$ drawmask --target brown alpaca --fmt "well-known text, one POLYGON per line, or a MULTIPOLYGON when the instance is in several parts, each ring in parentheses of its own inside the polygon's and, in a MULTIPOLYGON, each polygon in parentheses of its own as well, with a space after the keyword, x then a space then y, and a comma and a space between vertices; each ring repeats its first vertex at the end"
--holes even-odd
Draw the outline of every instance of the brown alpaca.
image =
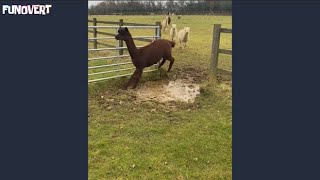
POLYGON ((157 67, 159 68, 164 64, 166 60, 169 60, 170 62, 169 66, 168 71, 169 72, 174 62, 174 58, 172 57, 171 50, 175 45, 175 42, 170 41, 163 39, 158 39, 154 41, 150 44, 141 48, 137 49, 130 33, 127 27, 120 27, 118 31, 118 34, 114 37, 118 40, 124 40, 126 44, 134 66, 137 68, 126 85, 125 88, 126 90, 132 83, 133 85, 132 89, 136 88, 137 85, 141 77, 143 70, 145 67, 149 67, 153 65, 158 63, 161 59, 163 59, 159 66, 157 67))

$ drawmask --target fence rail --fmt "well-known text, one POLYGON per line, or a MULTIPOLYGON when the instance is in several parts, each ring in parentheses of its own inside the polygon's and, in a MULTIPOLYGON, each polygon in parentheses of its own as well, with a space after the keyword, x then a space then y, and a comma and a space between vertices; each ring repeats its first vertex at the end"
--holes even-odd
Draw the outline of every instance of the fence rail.
MULTIPOLYGON (((96 51, 111 50, 120 50, 127 49, 127 47, 118 47, 114 48, 106 48, 92 49, 88 49, 88 51, 96 51)), ((137 48, 143 47, 141 46, 137 46, 137 48)))
POLYGON ((223 54, 232 55, 232 50, 219 49, 219 53, 223 54))
MULTIPOLYGON (((153 29, 157 27, 158 26, 152 25, 154 26, 128 26, 122 25, 124 26, 120 26, 123 27, 138 29, 146 29, 150 28, 148 29, 153 29)), ((119 28, 119 26, 88 26, 88 28, 94 28, 92 29, 102 28, 113 29, 117 28, 115 29, 119 28)))
MULTIPOLYGON (((160 22, 158 22, 154 25, 147 24, 129 23, 124 23, 121 18, 115 27, 114 22, 104 21, 97 21, 94 17, 93 21, 89 20, 87 21, 93 23, 93 26, 88 25, 88 32, 93 33, 93 37, 88 38, 88 42, 93 42, 94 44, 93 48, 89 49, 88 47, 88 52, 105 51, 119 51, 118 55, 114 55, 88 58, 88 62, 89 64, 88 69, 89 71, 88 76, 89 77, 88 83, 101 81, 114 78, 128 76, 132 75, 132 73, 125 73, 128 71, 135 69, 131 61, 120 61, 120 59, 130 57, 129 55, 123 54, 123 50, 128 48, 123 46, 123 40, 116 40, 115 37, 116 34, 98 31, 98 29, 114 29, 116 33, 119 27, 127 27, 131 29, 155 29, 155 35, 151 36, 133 36, 133 39, 137 40, 150 42, 154 39, 158 39, 161 38, 160 22), (111 39, 116 41, 116 44, 112 45, 102 43, 97 40, 111 40, 111 39), (108 47, 97 47, 98 43, 106 46, 108 47), (112 25, 108 25, 97 25, 97 23, 101 23, 110 24, 112 25), (93 61, 96 61, 101 64, 92 64, 93 61), (97 34, 102 35, 107 35, 103 37, 98 37, 97 34), (113 60, 111 64, 109 61, 113 60), (102 76, 108 76, 106 77, 100 77, 102 76)), ((146 72, 150 72, 155 71, 159 68, 155 68, 156 65, 151 67, 143 71, 146 72)), ((138 48, 143 46, 137 46, 138 48)))
MULTIPOLYGON (((148 38, 153 38, 151 39, 156 38, 160 38, 157 36, 135 36, 131 38, 133 38, 133 39, 148 38)), ((92 40, 97 39, 97 40, 102 39, 100 40, 105 39, 113 39, 114 41, 115 37, 102 37, 100 38, 88 38, 88 40, 92 40)))
POLYGON ((218 58, 220 53, 223 54, 232 55, 232 50, 221 49, 219 48, 220 44, 220 34, 223 33, 232 33, 232 29, 221 28, 221 24, 214 24, 213 31, 212 47, 211 60, 212 58, 210 68, 211 69, 210 74, 210 83, 214 85, 216 84, 217 80, 217 76, 218 58))
MULTIPOLYGON (((96 33, 99 34, 103 35, 112 36, 114 37, 116 34, 114 33, 110 33, 97 31, 96 33)), ((97 35, 94 36, 97 37, 97 35)))
MULTIPOLYGON (((100 24, 114 24, 119 25, 119 22, 121 21, 115 22, 117 21, 105 21, 97 20, 97 19, 93 17, 93 20, 90 20, 88 18, 88 23, 93 23, 95 21, 97 24, 99 23, 100 24)), ((149 26, 151 25, 152 27, 152 24, 148 24, 136 23, 123 22, 123 25, 128 25, 143 26, 149 26)))
POLYGON ((114 47, 114 45, 112 45, 100 42, 97 42, 98 45, 103 45, 105 47, 114 47))
POLYGON ((223 33, 232 33, 232 29, 221 28, 220 31, 223 33))
MULTIPOLYGON (((151 24, 133 23, 129 22, 124 22, 123 19, 119 19, 119 21, 118 22, 114 21, 105 21, 97 20, 97 18, 94 18, 91 20, 88 19, 88 23, 92 23, 92 26, 88 26, 88 32, 93 34, 93 38, 88 38, 89 43, 93 43, 94 50, 95 49, 97 49, 98 45, 104 45, 110 47, 110 45, 102 43, 101 43, 97 40, 109 39, 113 39, 116 34, 117 33, 104 32, 97 30, 100 29, 108 29, 119 28, 120 26, 125 27, 139 29, 143 29, 148 28, 152 29, 160 25, 160 22, 156 22, 155 26, 151 24), (99 38, 96 36, 100 35, 111 36, 109 37, 105 37, 99 38), (102 24, 104 25, 99 25, 97 24, 102 24)), ((139 37, 133 39, 144 42, 152 42, 152 40, 157 38, 159 37, 152 37, 154 38, 146 37, 139 37)), ((123 48, 123 41, 120 41, 119 46, 123 48)), ((120 54, 123 54, 123 50, 119 50, 120 54)), ((161 36, 161 31, 159 35, 161 36)))
MULTIPOLYGON (((101 78, 90 80, 87 82, 89 83, 101 81, 115 78, 118 77, 116 78, 121 77, 130 76, 133 74, 129 73, 127 74, 123 74, 112 77, 107 77, 101 78)), ((156 70, 145 70, 144 73, 147 72, 151 72, 156 70)))
POLYGON ((110 56, 102 57, 92 58, 88 58, 89 61, 97 60, 106 59, 111 59, 118 58, 129 57, 129 55, 121 55, 117 56, 110 56))

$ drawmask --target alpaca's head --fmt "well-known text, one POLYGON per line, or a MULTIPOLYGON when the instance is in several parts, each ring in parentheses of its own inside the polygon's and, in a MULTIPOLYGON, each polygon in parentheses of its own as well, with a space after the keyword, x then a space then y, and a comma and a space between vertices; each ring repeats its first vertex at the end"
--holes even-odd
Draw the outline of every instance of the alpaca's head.
POLYGON ((130 36, 131 38, 131 35, 127 27, 120 27, 118 31, 118 33, 115 37, 116 40, 122 40, 126 41, 129 40, 130 36))
POLYGON ((184 28, 188 33, 190 31, 190 27, 184 27, 184 28))
POLYGON ((171 29, 176 30, 176 24, 172 24, 171 29))

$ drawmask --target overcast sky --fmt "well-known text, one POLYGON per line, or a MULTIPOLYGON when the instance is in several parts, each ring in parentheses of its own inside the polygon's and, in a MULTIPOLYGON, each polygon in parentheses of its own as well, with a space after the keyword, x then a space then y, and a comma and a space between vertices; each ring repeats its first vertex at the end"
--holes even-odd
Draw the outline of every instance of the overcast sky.
POLYGON ((102 1, 88 1, 88 7, 92 6, 90 5, 95 5, 99 3, 100 2, 102 1))

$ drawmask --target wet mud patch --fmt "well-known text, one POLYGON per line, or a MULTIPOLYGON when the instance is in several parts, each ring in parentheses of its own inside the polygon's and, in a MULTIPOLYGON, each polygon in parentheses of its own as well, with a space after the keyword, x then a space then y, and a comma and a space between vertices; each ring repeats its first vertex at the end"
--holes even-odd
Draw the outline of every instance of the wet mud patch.
POLYGON ((144 82, 139 84, 136 89, 128 89, 127 93, 129 93, 131 97, 134 97, 134 101, 137 103, 148 101, 151 101, 165 103, 169 102, 190 103, 190 104, 195 102, 196 98, 200 93, 200 84, 207 80, 208 75, 207 75, 206 71, 197 69, 192 67, 187 67, 183 68, 175 68, 174 70, 167 74, 166 73, 162 76, 161 80, 149 81, 144 82))
POLYGON ((194 82, 192 78, 188 78, 184 79, 166 80, 150 81, 140 85, 141 86, 134 90, 129 90, 129 93, 135 96, 135 100, 139 102, 148 101, 167 102, 178 101, 176 102, 194 103, 194 102, 196 98, 200 93, 200 84, 194 82))

